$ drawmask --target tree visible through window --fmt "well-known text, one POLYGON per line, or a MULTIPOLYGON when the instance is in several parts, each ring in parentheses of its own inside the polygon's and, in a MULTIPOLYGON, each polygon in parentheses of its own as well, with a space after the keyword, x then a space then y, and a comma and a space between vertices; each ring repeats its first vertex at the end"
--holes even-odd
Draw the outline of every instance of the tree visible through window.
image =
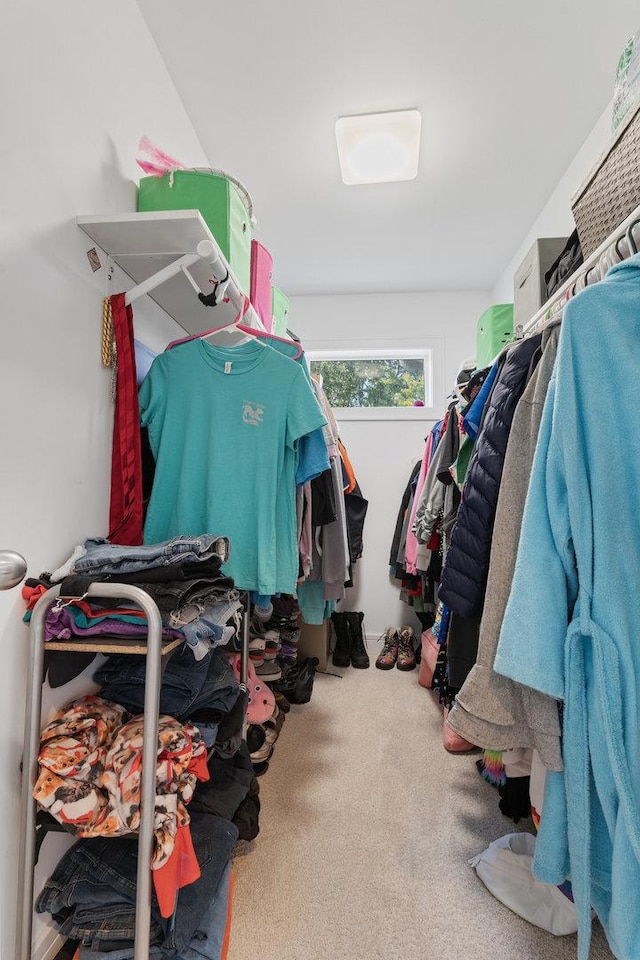
POLYGON ((311 360, 311 372, 322 375, 324 390, 331 406, 340 408, 409 407, 425 404, 425 357, 414 358, 391 358, 368 357, 349 359, 335 359, 311 360))

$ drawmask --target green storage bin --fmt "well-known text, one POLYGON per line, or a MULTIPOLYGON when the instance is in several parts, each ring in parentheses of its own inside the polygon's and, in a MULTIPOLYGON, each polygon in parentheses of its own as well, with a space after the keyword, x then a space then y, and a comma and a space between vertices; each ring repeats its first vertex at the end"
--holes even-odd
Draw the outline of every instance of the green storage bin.
POLYGON ((512 340, 514 335, 514 304, 500 304, 489 307, 478 320, 477 331, 476 364, 478 369, 488 366, 499 353, 504 345, 512 340))
POLYGON ((273 323, 272 332, 277 335, 282 337, 286 336, 287 329, 288 325, 290 305, 289 300, 283 292, 274 285, 272 288, 272 303, 273 323))
POLYGON ((173 210, 198 210, 212 233, 244 292, 248 295, 250 288, 250 273, 252 228, 250 216, 241 192, 235 184, 225 177, 211 172, 195 170, 178 170, 160 177, 151 176, 140 179, 138 194, 138 212, 173 210))

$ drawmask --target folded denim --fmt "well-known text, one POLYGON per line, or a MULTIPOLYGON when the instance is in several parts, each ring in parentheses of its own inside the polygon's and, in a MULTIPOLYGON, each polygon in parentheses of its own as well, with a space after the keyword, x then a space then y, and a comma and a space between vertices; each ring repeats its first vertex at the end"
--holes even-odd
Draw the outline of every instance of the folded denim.
MULTIPOLYGON (((218 650, 209 650, 200 661, 195 660, 188 645, 184 644, 169 660, 162 678, 160 696, 160 712, 183 720, 203 707, 212 707, 226 713, 234 706, 239 695, 239 687, 226 655, 218 650)), ((94 681, 102 687, 102 696, 106 699, 126 706, 131 712, 139 713, 144 707, 146 657, 116 656, 108 658, 94 675, 94 681)))
POLYGON ((170 621, 172 626, 181 628, 188 643, 195 645, 200 639, 209 638, 218 642, 224 642, 225 635, 224 630, 225 626, 242 607, 237 599, 223 601, 205 606, 200 616, 191 622, 185 622, 180 624, 171 616, 170 621))
POLYGON ((154 600, 163 616, 171 626, 180 627, 181 610, 194 604, 200 605, 202 612, 209 606, 237 601, 240 593, 235 589, 232 578, 220 577, 214 580, 198 578, 194 580, 160 583, 152 583, 140 582, 139 586, 154 600))
POLYGON ((203 741, 208 750, 210 750, 214 747, 218 734, 219 723, 214 721, 202 721, 195 724, 200 732, 203 741))
MULTIPOLYGON (((208 579, 214 579, 220 575, 220 569, 222 562, 219 556, 211 556, 207 558, 195 561, 185 561, 181 559, 177 562, 168 565, 145 568, 144 571, 135 571, 130 574, 119 570, 118 577, 119 582, 135 585, 142 579, 146 582, 189 581, 197 578, 208 579)), ((113 575, 105 574, 104 576, 113 579, 113 575)))
MULTIPOLYGON (((133 955, 137 858, 137 841, 129 838, 106 838, 80 841, 64 854, 36 902, 36 911, 51 913, 69 938, 83 941, 81 960, 116 959, 129 960, 133 955), (103 885, 91 911, 90 892, 98 885, 103 885), (76 910, 83 920, 76 926, 76 910), (123 897, 129 901, 130 907, 120 901, 123 897)), ((161 946, 168 932, 168 922, 161 919, 155 897, 152 901, 152 947, 149 953, 150 960, 167 960, 181 957, 187 948, 200 949, 203 957, 218 960, 220 954, 205 952, 204 945, 216 939, 221 922, 220 912, 213 909, 212 896, 227 896, 224 881, 232 848, 238 837, 238 829, 227 820, 194 811, 191 820, 191 832, 201 872, 200 880, 180 890, 172 945, 161 946)))
POLYGON ((178 537, 160 543, 137 546, 117 546, 102 538, 89 538, 73 553, 71 558, 58 570, 53 573, 51 579, 56 582, 69 574, 79 574, 90 575, 102 573, 131 573, 153 567, 164 566, 185 561, 192 562, 217 556, 223 564, 228 561, 229 555, 229 541, 227 537, 204 534, 198 537, 178 537))
POLYGON ((183 948, 180 954, 180 960, 221 960, 228 915, 232 867, 228 862, 214 897, 211 901, 208 912, 202 919, 199 929, 195 932, 189 944, 183 948))

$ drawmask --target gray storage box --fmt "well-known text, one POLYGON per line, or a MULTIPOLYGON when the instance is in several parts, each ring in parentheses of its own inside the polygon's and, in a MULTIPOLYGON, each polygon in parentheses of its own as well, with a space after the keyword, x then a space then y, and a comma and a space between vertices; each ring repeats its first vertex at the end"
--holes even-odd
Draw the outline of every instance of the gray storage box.
POLYGON ((546 301, 545 274, 549 269, 565 247, 568 237, 538 239, 531 248, 516 272, 514 279, 514 328, 526 324, 536 314, 546 301))

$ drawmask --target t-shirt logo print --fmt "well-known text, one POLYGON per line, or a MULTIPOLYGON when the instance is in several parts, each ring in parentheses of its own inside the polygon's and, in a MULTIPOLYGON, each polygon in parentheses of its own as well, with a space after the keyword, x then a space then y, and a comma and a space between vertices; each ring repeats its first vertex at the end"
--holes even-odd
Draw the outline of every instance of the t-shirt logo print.
POLYGON ((250 425, 258 426, 262 425, 264 413, 264 409, 262 405, 245 401, 243 407, 243 421, 250 425))

